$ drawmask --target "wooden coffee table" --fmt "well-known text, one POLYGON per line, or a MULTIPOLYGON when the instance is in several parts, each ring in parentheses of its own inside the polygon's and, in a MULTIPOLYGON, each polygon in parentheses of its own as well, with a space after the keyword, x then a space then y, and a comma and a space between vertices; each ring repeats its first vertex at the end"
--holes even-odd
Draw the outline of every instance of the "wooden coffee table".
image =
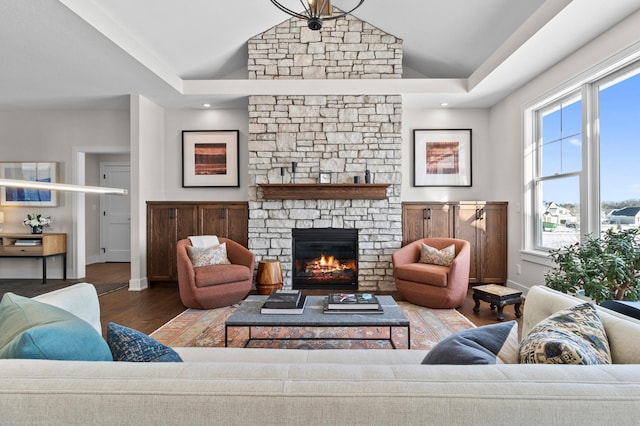
POLYGON ((234 347, 247 347, 252 341, 261 340, 279 341, 284 340, 351 340, 388 341, 393 349, 410 349, 410 322, 391 296, 377 296, 383 310, 383 314, 324 314, 323 309, 326 302, 326 296, 308 296, 303 314, 261 314, 260 309, 268 296, 249 296, 243 301, 238 309, 228 317, 225 323, 225 346, 234 347))
POLYGON ((497 308, 497 320, 503 322, 504 318, 503 310, 506 305, 514 304, 515 316, 519 319, 522 315, 520 309, 522 302, 522 292, 505 287, 505 286, 493 284, 487 284, 473 287, 473 294, 472 296, 475 302, 475 305, 473 309, 474 312, 479 312, 480 300, 490 303, 490 308, 493 309, 497 308))

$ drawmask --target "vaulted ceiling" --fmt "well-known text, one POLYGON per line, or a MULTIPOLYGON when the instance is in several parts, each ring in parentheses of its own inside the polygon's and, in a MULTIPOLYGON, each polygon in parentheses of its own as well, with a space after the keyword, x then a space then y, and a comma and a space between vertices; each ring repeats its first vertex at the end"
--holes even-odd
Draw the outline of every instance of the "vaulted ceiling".
MULTIPOLYGON (((398 93, 417 106, 434 107, 445 101, 453 107, 488 107, 614 25, 640 9, 640 0, 395 0, 367 0, 353 15, 404 40, 404 78, 399 81, 362 81, 343 89, 334 81, 272 83, 246 80, 247 40, 289 18, 267 0, 231 1, 211 0, 0 0, 0 109, 46 108, 127 108, 129 94, 141 94, 167 108, 200 108, 203 101, 221 109, 243 105, 248 94, 275 93, 282 91, 328 93, 336 88, 362 93, 398 93)), ((333 6, 347 10, 356 0, 333 0, 333 6)), ((293 9, 300 9, 299 0, 282 0, 293 9)))

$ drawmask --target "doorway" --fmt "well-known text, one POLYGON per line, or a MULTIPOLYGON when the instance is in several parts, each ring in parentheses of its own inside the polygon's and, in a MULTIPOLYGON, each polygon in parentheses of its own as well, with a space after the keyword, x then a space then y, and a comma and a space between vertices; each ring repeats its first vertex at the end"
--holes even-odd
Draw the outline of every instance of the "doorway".
MULTIPOLYGON (((73 240, 68 242, 70 247, 72 262, 72 269, 69 276, 76 278, 81 278, 86 276, 86 266, 87 262, 86 245, 86 237, 88 226, 87 222, 91 222, 94 215, 97 220, 97 228, 99 231, 99 213, 96 208, 95 216, 92 212, 87 214, 84 194, 78 193, 72 199, 72 208, 75 219, 73 223, 73 240)), ((92 183, 87 181, 87 176, 91 182, 91 168, 87 167, 87 157, 89 157, 89 163, 91 163, 91 157, 95 154, 101 156, 105 156, 112 154, 120 154, 125 155, 128 162, 130 151, 129 146, 89 146, 85 147, 73 147, 73 183, 82 185, 92 183)))

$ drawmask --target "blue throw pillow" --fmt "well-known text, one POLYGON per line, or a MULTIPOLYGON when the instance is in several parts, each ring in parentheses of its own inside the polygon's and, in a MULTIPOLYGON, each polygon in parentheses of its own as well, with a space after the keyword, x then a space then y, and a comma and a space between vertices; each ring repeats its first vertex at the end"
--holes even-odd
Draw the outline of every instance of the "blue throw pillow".
POLYGON ((107 339, 106 339, 115 361, 142 362, 182 362, 181 358, 173 349, 138 331, 127 327, 110 322, 107 328, 107 339))
POLYGON ((518 326, 516 321, 507 322, 473 328, 450 335, 429 351, 423 360, 421 364, 444 364, 459 365, 482 364, 506 364, 517 363, 518 349, 518 326))
POLYGON ((109 348, 103 338, 90 324, 67 311, 57 307, 11 293, 5 293, 0 304, 0 358, 103 361, 111 361, 112 357, 109 348))

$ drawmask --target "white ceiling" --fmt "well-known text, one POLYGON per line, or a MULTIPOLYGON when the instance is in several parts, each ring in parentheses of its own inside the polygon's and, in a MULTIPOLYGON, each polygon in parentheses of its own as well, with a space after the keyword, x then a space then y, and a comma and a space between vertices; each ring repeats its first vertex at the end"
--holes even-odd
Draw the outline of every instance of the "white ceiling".
MULTIPOLYGON (((224 1, 211 0, 0 0, 0 109, 46 108, 128 108, 128 94, 141 94, 168 108, 201 108, 202 102, 209 102, 219 109, 245 105, 247 94, 329 92, 376 93, 400 93, 408 102, 427 107, 438 106, 447 100, 453 107, 482 107, 489 106, 614 25, 640 9, 640 0, 367 0, 353 15, 403 40, 405 79, 393 81, 317 81, 309 90, 309 83, 250 81, 246 78, 247 40, 289 18, 267 0, 224 1)), ((356 0, 333 0, 333 6, 349 10, 356 0)), ((299 10, 299 0, 282 0, 293 9, 299 10)))

